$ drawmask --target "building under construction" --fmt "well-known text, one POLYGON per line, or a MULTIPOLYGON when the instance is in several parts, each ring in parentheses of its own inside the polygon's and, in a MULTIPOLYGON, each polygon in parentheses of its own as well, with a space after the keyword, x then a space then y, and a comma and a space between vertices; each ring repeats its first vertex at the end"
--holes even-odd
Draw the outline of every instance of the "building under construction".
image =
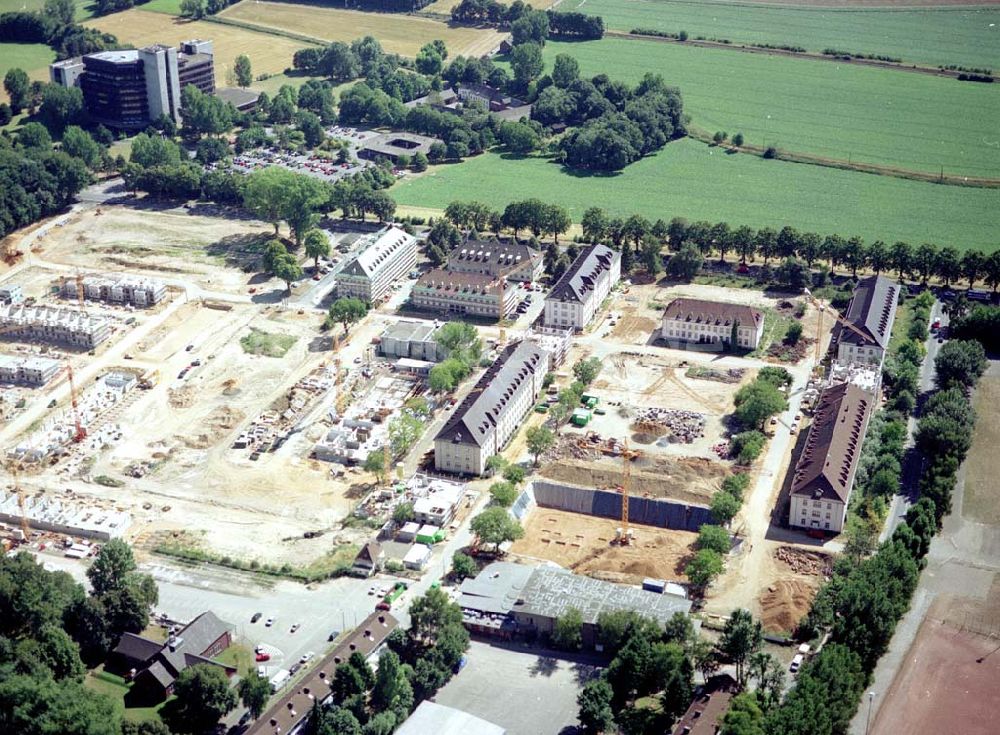
POLYGON ((131 517, 128 513, 89 505, 77 505, 46 496, 26 497, 22 510, 17 494, 0 492, 0 521, 12 525, 27 525, 35 529, 73 536, 86 537, 106 541, 123 536, 131 525, 131 517))
POLYGON ((84 299, 114 304, 124 304, 140 307, 147 307, 157 304, 166 297, 167 289, 166 284, 159 280, 150 278, 127 275, 123 276, 90 276, 77 279, 68 278, 63 281, 61 292, 63 298, 76 299, 82 295, 84 299))
POLYGON ((9 304, 0 304, 0 336, 4 339, 65 345, 85 349, 92 349, 106 340, 112 334, 109 319, 66 309, 41 306, 28 306, 9 304))
POLYGON ((0 383, 22 385, 35 387, 42 386, 49 382, 60 370, 60 362, 49 358, 33 357, 18 357, 6 355, 0 355, 0 383))

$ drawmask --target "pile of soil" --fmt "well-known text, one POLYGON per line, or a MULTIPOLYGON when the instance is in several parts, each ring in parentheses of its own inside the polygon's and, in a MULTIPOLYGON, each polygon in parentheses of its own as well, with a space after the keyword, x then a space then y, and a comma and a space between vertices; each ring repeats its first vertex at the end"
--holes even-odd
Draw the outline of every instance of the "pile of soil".
POLYGON ((818 587, 802 579, 787 579, 774 582, 761 597, 761 619, 766 632, 793 632, 802 617, 808 612, 818 587))

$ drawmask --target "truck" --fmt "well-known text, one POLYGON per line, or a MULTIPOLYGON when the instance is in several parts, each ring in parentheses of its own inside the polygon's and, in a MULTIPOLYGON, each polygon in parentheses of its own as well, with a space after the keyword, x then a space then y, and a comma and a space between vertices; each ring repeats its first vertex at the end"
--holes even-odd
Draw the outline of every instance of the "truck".
POLYGON ((272 692, 276 692, 287 683, 291 676, 291 672, 285 669, 280 669, 269 681, 272 692))
POLYGON ((148 371, 141 376, 138 383, 138 387, 145 390, 150 389, 156 385, 159 379, 159 371, 155 369, 148 371))

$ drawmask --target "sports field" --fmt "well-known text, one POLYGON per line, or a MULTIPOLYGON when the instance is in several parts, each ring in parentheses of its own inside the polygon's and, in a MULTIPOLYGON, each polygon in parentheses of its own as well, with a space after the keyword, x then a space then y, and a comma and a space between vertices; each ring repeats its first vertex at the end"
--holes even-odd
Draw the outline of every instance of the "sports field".
POLYGON ((656 155, 639 161, 615 176, 574 175, 541 158, 516 159, 491 152, 457 164, 435 167, 427 174, 394 187, 391 194, 401 204, 442 210, 452 200, 480 200, 501 208, 511 201, 533 197, 565 206, 577 223, 588 206, 598 205, 617 215, 642 214, 651 219, 679 217, 729 222, 733 226, 745 224, 755 227, 792 225, 802 230, 892 241, 930 242, 962 248, 977 247, 992 250, 997 244, 997 212, 1000 207, 1000 190, 945 186, 848 171, 762 159, 747 155, 730 155, 688 138, 671 143, 656 155))
POLYGON ((212 40, 216 61, 215 68, 217 85, 226 87, 226 75, 237 55, 246 54, 250 57, 254 76, 264 73, 280 73, 291 66, 293 52, 308 45, 304 42, 205 21, 181 21, 166 14, 134 8, 126 11, 88 21, 84 25, 114 34, 123 43, 140 47, 153 43, 177 44, 185 39, 200 38, 212 40))
POLYGON ((679 87, 694 125, 709 131, 743 132, 747 143, 809 153, 820 156, 930 172, 985 177, 1000 177, 1000 86, 959 82, 953 79, 821 61, 741 53, 647 40, 605 39, 600 41, 576 43, 547 42, 544 53, 548 70, 557 54, 564 53, 577 57, 584 75, 607 73, 611 78, 636 83, 647 71, 662 74, 668 83, 679 87))
POLYGON ((437 39, 444 40, 451 55, 480 56, 498 47, 503 35, 492 29, 480 29, 468 27, 450 27, 444 23, 429 19, 397 14, 370 13, 312 6, 245 0, 219 13, 220 17, 291 32, 328 41, 350 41, 370 34, 378 39, 387 51, 413 57, 424 44, 437 39))
POLYGON ((624 31, 640 28, 676 33, 685 29, 691 38, 700 37, 730 40, 739 43, 779 44, 799 46, 818 53, 829 47, 853 52, 885 55, 900 58, 907 62, 935 65, 959 65, 1000 69, 1000 7, 883 8, 855 7, 844 8, 771 6, 713 0, 580 0, 565 0, 560 9, 575 9, 603 17, 607 28, 624 31))

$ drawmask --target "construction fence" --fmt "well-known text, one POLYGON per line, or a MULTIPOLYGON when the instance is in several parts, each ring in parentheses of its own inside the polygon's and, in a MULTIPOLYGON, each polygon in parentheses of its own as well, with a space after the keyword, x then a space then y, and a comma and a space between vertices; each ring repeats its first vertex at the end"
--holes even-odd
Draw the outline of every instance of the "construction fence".
MULTIPOLYGON (((536 480, 528 485, 511 508, 512 514, 519 520, 523 520, 535 506, 613 519, 619 519, 622 514, 622 499, 620 494, 612 491, 585 488, 543 480, 536 480)), ((629 520, 635 523, 669 529, 697 532, 701 525, 713 523, 708 507, 682 503, 664 499, 629 496, 629 520)))

